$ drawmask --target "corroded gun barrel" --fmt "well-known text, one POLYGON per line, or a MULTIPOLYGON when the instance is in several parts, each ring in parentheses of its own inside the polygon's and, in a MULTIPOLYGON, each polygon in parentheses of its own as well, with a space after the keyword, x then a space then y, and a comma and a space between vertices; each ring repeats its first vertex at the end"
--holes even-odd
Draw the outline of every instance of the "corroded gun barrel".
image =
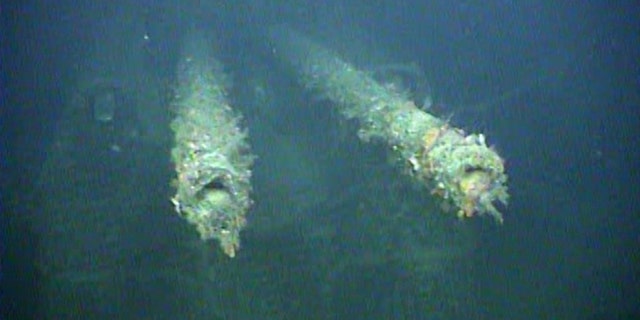
POLYGON ((239 233, 246 224, 245 216, 251 204, 250 193, 251 166, 255 157, 250 152, 246 131, 240 129, 240 115, 228 105, 225 95, 225 76, 219 63, 214 59, 211 44, 203 34, 195 32, 186 38, 178 66, 177 77, 177 85, 173 106, 176 115, 171 124, 175 137, 175 144, 172 150, 172 157, 177 175, 174 182, 177 192, 171 200, 179 214, 196 227, 203 240, 214 238, 219 240, 222 249, 229 257, 234 257, 240 243, 239 233))
POLYGON ((386 144, 394 159, 413 180, 426 187, 434 194, 453 206, 458 217, 488 214, 494 217, 500 224, 504 218, 493 204, 500 202, 507 205, 508 197, 503 159, 492 149, 488 147, 483 134, 466 134, 461 130, 450 126, 448 122, 440 119, 418 108, 400 93, 378 83, 368 74, 343 61, 338 55, 299 33, 283 27, 277 27, 270 30, 270 40, 273 53, 296 71, 302 84, 308 89, 331 101, 343 117, 356 120, 359 128, 358 135, 364 142, 377 141, 386 144))

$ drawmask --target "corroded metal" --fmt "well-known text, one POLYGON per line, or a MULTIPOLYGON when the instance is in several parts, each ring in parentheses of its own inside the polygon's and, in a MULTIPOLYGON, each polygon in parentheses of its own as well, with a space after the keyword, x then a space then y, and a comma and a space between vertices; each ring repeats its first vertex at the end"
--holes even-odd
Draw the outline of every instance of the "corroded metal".
POLYGON ((430 192, 456 208, 455 212, 460 218, 488 214, 501 224, 504 218, 493 204, 499 202, 506 205, 508 198, 503 159, 487 145, 483 134, 467 134, 461 130, 450 126, 448 122, 438 118, 420 109, 400 93, 380 84, 370 75, 342 60, 337 54, 296 32, 279 26, 271 30, 270 38, 274 54, 294 68, 306 88, 331 101, 343 118, 356 120, 359 128, 358 135, 364 142, 377 141, 387 145, 392 157, 414 181, 427 187, 430 192))
POLYGON ((210 42, 201 33, 193 33, 186 39, 178 66, 178 82, 173 105, 176 116, 170 125, 175 135, 175 144, 172 150, 172 159, 175 164, 177 176, 174 184, 177 189, 175 196, 171 199, 177 213, 194 225, 203 240, 214 238, 219 240, 221 248, 229 257, 234 257, 240 245, 240 232, 246 224, 245 216, 251 204, 250 193, 251 166, 255 157, 250 152, 246 131, 240 128, 240 115, 227 104, 225 88, 225 77, 218 62, 214 59, 210 42))

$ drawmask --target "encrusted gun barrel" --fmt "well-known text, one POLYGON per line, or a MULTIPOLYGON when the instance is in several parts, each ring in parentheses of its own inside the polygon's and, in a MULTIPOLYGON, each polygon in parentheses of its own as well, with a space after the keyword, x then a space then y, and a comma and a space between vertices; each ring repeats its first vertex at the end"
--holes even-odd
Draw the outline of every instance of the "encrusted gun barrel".
POLYGON ((178 81, 173 105, 176 116, 170 125, 175 135, 175 145, 171 153, 177 175, 175 183, 178 193, 171 199, 178 213, 196 227, 203 240, 214 238, 219 240, 221 248, 229 257, 234 257, 239 247, 239 233, 246 224, 245 216, 251 204, 250 193, 251 166, 255 157, 250 152, 246 131, 240 128, 240 115, 229 106, 225 97, 225 78, 219 63, 214 58, 210 41, 200 33, 193 33, 186 38, 178 66, 177 77, 178 81))
POLYGON ((451 127, 448 123, 418 108, 401 94, 378 83, 368 74, 343 61, 338 55, 299 33, 283 27, 277 27, 270 30, 270 37, 273 53, 295 69, 305 87, 323 96, 332 102, 343 117, 357 120, 359 130, 358 135, 364 141, 379 141, 387 145, 394 158, 414 180, 430 189, 432 194, 440 197, 454 206, 459 217, 470 217, 476 214, 490 214, 501 224, 504 218, 493 204, 500 202, 506 205, 508 200, 504 162, 494 150, 488 147, 482 134, 465 134, 462 130, 451 127))

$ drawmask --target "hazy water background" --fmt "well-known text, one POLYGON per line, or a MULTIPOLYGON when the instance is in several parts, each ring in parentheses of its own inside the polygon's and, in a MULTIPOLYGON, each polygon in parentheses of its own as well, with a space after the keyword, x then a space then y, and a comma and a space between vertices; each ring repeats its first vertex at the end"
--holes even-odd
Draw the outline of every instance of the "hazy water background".
MULTIPOLYGON (((289 201, 309 204, 311 215, 292 210, 284 221, 305 220, 297 232, 319 234, 292 252, 281 252, 273 267, 283 284, 273 289, 275 296, 299 279, 287 279, 290 272, 308 272, 306 279, 322 279, 332 272, 314 270, 309 258, 327 261, 313 255, 314 245, 325 246, 333 233, 364 232, 366 220, 316 209, 331 201, 340 186, 358 180, 347 167, 358 160, 327 154, 333 147, 323 126, 333 118, 321 112, 273 103, 287 99, 303 104, 305 96, 290 92, 292 79, 272 60, 259 34, 269 25, 285 24, 315 37, 361 67, 372 70, 381 64, 416 63, 428 81, 435 102, 429 111, 452 119, 453 124, 470 131, 482 131, 506 160, 511 198, 502 227, 484 218, 467 222, 477 235, 474 248, 463 261, 473 266, 469 307, 462 314, 489 319, 630 319, 640 316, 640 196, 640 137, 640 11, 634 1, 399 1, 197 1, 5 1, 0 5, 1 29, 1 174, 3 312, 7 319, 36 317, 39 301, 33 298, 43 291, 43 272, 35 263, 42 250, 64 250, 42 242, 43 225, 37 225, 39 203, 32 203, 31 192, 41 186, 42 165, 51 157, 67 105, 82 70, 99 70, 110 63, 129 65, 125 69, 143 72, 163 85, 172 82, 182 34, 194 23, 218 36, 220 57, 234 81, 231 101, 240 104, 257 143, 255 148, 263 160, 255 171, 258 195, 269 187, 279 190, 257 205, 257 211, 289 201), (133 44, 139 54, 121 55, 122 60, 88 60, 120 38, 127 39, 119 50, 128 51, 133 44), (327 171, 322 162, 337 161, 345 165, 327 171), (317 162, 303 160, 314 153, 322 153, 317 162), (258 89, 272 87, 265 95, 251 96, 258 89), (136 28, 127 28, 112 21, 127 21, 136 28), (294 121, 283 120, 283 114, 290 114, 294 121)), ((149 238, 174 234, 158 227, 179 224, 167 206, 171 168, 168 159, 160 159, 172 142, 161 129, 168 114, 121 115, 120 133, 86 135, 91 148, 103 162, 93 178, 101 185, 140 175, 163 186, 145 193, 144 213, 135 218, 151 225, 116 241, 118 245, 101 253, 106 257, 146 243, 149 238), (118 139, 120 151, 113 151, 112 139, 118 139), (153 151, 140 154, 149 145, 153 151)), ((388 303, 385 289, 394 282, 382 276, 373 280, 353 279, 353 287, 340 289, 340 295, 369 295, 346 306, 334 307, 338 318, 346 314, 393 315, 386 307, 365 305, 373 301, 388 303)), ((297 236, 269 238, 272 242, 257 243, 261 232, 247 230, 247 251, 257 253, 298 240, 297 236)), ((290 319, 302 313, 295 308, 328 308, 311 304, 313 299, 303 297, 277 318, 290 319)), ((143 88, 141 77, 127 78, 116 66, 114 87, 143 88)), ((171 92, 132 101, 126 88, 120 105, 131 106, 142 100, 166 102, 171 92)), ((94 192, 104 198, 131 191, 124 187, 94 192)), ((416 319, 439 318, 434 314, 403 314, 416 319)), ((167 313, 159 306, 145 308, 151 315, 167 313)), ((326 249, 326 255, 352 250, 346 243, 344 249, 326 249)), ((358 242, 345 235, 344 243, 358 242)), ((339 289, 326 287, 329 294, 339 289)), ((156 261, 145 261, 150 268, 156 261)))

